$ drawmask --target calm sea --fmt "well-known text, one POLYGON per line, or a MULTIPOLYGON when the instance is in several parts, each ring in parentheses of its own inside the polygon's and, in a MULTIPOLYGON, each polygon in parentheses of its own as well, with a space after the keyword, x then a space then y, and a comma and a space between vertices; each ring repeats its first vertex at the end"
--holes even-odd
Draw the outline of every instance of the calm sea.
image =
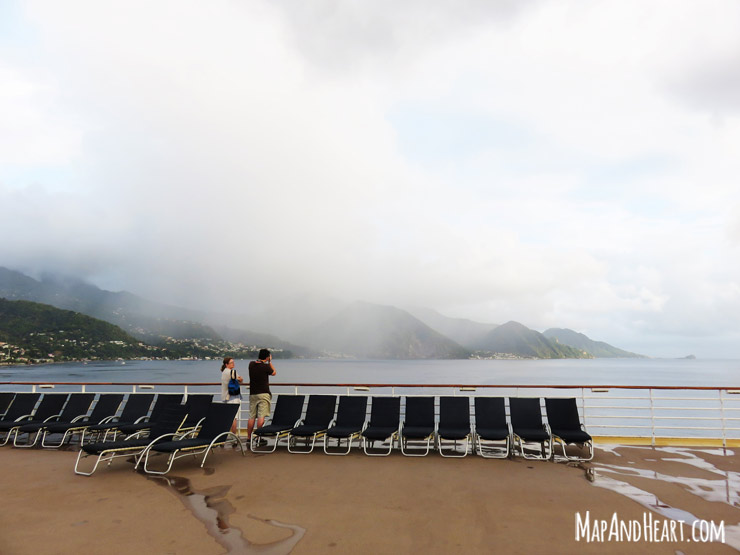
MULTIPOLYGON (((278 373, 272 383, 351 383, 424 384, 583 385, 587 386, 612 385, 689 386, 740 387, 740 360, 633 359, 547 360, 431 360, 320 360, 291 359, 274 361, 278 373)), ((0 381, 69 382, 217 382, 220 377, 220 361, 111 361, 86 363, 63 363, 33 366, 0 367, 0 381)), ((237 361, 236 369, 246 377, 248 361, 237 361)))

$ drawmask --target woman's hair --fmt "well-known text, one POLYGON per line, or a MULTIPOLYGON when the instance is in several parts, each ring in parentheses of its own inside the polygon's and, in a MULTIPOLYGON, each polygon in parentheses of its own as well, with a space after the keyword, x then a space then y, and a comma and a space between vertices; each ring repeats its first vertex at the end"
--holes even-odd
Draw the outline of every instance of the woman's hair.
POLYGON ((259 360, 263 360, 270 356, 270 351, 267 349, 262 349, 259 351, 258 358, 259 360))
POLYGON ((233 359, 232 357, 226 357, 223 359, 223 363, 221 369, 221 373, 233 359))

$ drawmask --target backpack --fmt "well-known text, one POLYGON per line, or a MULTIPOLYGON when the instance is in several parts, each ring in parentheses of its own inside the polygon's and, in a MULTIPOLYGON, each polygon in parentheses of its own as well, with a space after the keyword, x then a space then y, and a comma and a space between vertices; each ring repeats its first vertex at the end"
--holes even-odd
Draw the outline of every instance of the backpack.
POLYGON ((236 373, 233 368, 231 371, 231 378, 228 383, 227 390, 230 396, 235 396, 240 395, 241 391, 241 385, 236 377, 236 373))

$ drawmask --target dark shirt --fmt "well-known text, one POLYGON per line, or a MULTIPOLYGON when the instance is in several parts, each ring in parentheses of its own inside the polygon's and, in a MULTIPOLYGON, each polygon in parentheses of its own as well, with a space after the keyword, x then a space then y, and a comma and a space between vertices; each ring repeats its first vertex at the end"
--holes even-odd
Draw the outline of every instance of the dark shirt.
POLYGON ((254 395, 266 393, 270 393, 269 384, 269 376, 272 375, 272 370, 270 364, 253 361, 249 363, 250 395, 254 395))

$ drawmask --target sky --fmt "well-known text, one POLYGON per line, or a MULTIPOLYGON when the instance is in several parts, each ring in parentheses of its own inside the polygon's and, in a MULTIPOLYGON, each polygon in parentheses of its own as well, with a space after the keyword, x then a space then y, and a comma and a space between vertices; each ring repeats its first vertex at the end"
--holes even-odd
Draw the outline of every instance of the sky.
POLYGON ((0 265, 37 275, 49 271, 78 276, 108 290, 127 290, 157 301, 194 308, 243 312, 261 309, 292 295, 307 293, 400 306, 425 306, 449 316, 499 324, 513 319, 537 330, 565 326, 621 348, 654 356, 740 357, 740 4, 735 1, 441 1, 187 1, 5 0, 0 11, 0 265))

